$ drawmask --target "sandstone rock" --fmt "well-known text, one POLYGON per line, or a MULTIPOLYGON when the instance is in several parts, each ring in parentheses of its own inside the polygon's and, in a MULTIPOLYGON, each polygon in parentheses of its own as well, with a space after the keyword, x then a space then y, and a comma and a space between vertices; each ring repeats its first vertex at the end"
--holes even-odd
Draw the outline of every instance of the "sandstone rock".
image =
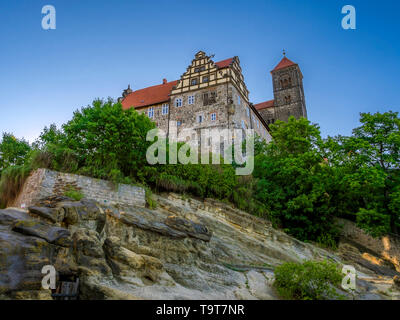
POLYGON ((154 282, 156 282, 160 279, 160 275, 164 272, 163 264, 159 259, 145 255, 137 254, 121 246, 119 238, 111 237, 106 239, 104 245, 105 251, 114 272, 115 273, 122 276, 127 276, 131 275, 149 279, 154 282))
POLYGON ((396 275, 395 277, 394 275, 393 281, 394 285, 398 288, 400 289, 400 276, 396 275))
POLYGON ((23 220, 30 219, 29 215, 24 210, 20 209, 9 208, 9 209, 0 210, 0 225, 12 225, 16 222, 20 220, 23 220))
POLYGON ((57 251, 57 247, 40 238, 29 236, 23 234, 12 232, 9 227, 4 226, 0 226, 0 293, 17 291, 32 290, 40 290, 42 277, 41 270, 44 265, 52 264, 52 258, 57 251))
MULTIPOLYGON (((0 299, 48 299, 49 294, 41 290, 42 270, 43 265, 54 265, 58 273, 58 279, 80 279, 80 299, 278 299, 272 287, 274 266, 286 261, 325 259, 341 262, 347 257, 356 262, 357 272, 362 267, 369 275, 381 270, 386 265, 374 265, 363 257, 361 252, 352 246, 339 248, 339 255, 297 240, 271 227, 270 223, 215 200, 201 201, 193 199, 183 199, 178 195, 155 196, 159 205, 155 211, 133 206, 109 205, 102 207, 97 203, 86 200, 78 201, 62 198, 48 199, 35 205, 30 216, 26 211, 14 209, 0 210, 0 299), (67 227, 63 228, 46 223, 43 219, 67 227), (212 232, 206 226, 212 226, 212 232)), ((381 277, 359 279, 356 295, 359 299, 385 298, 382 292, 396 297, 400 290, 393 286, 394 279, 386 273, 381 277)))
POLYGON ((59 227, 49 225, 42 222, 29 219, 31 220, 21 220, 15 223, 11 230, 27 235, 38 237, 43 239, 50 243, 57 245, 69 247, 71 245, 70 232, 66 229, 59 227))
POLYGON ((183 238, 188 237, 186 233, 175 230, 171 228, 165 224, 157 221, 150 221, 144 218, 139 216, 135 216, 129 213, 123 214, 120 219, 120 221, 128 225, 134 226, 147 231, 152 231, 169 237, 176 238, 183 238))
POLYGON ((208 230, 206 226, 199 224, 193 222, 189 220, 175 216, 168 216, 165 222, 168 226, 172 228, 186 233, 191 237, 199 239, 205 241, 210 241, 212 234, 212 232, 208 230))
POLYGON ((107 275, 107 276, 111 274, 111 270, 106 261, 105 258, 104 252, 102 248, 102 243, 100 242, 98 233, 92 230, 84 229, 82 228, 75 231, 72 237, 73 242, 74 254, 77 263, 80 267, 79 270, 85 273, 93 274, 98 275, 107 275))
POLYGON ((29 212, 35 214, 36 214, 41 217, 51 221, 51 222, 55 223, 63 221, 64 217, 64 210, 59 210, 55 208, 41 207, 40 207, 33 206, 28 208, 29 212))
POLYGON ((12 299, 19 300, 53 300, 52 296, 51 295, 51 290, 31 290, 29 291, 19 291, 12 293, 12 299))

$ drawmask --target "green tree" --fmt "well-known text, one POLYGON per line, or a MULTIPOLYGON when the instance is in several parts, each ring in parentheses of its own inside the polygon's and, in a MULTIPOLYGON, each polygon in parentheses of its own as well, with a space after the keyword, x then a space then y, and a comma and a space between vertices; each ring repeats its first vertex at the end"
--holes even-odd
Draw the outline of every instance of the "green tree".
POLYGON ((318 126, 303 118, 298 120, 291 116, 287 123, 280 121, 271 126, 272 141, 267 147, 265 153, 260 154, 256 157, 254 175, 258 180, 258 184, 256 198, 267 206, 273 221, 282 227, 289 233, 302 240, 313 240, 330 245, 334 244, 336 230, 333 221, 333 215, 330 206, 331 197, 328 192, 326 180, 331 178, 331 169, 323 158, 323 144, 318 126))
POLYGON ((3 133, 2 140, 0 144, 0 173, 7 168, 11 166, 18 166, 23 164, 28 156, 28 155, 31 150, 30 144, 26 141, 22 139, 18 139, 13 135, 9 133, 3 133))
POLYGON ((361 126, 353 130, 353 135, 344 141, 342 146, 344 150, 350 156, 342 161, 343 167, 352 168, 352 172, 347 173, 347 177, 359 198, 360 207, 356 217, 358 224, 368 229, 373 233, 377 235, 389 231, 398 233, 400 213, 398 209, 400 184, 400 119, 397 112, 390 112, 372 114, 368 113, 362 113, 360 118, 361 126), (374 227, 378 232, 374 232, 374 227))
POLYGON ((120 183, 124 178, 141 182, 145 179, 147 165, 146 156, 146 150, 150 143, 146 141, 147 132, 156 126, 143 114, 139 114, 133 109, 123 110, 122 105, 111 100, 106 101, 96 100, 92 106, 85 107, 75 112, 73 118, 59 130, 53 125, 49 128, 45 128, 37 142, 37 146, 51 158, 51 168, 62 171, 69 171, 104 179, 110 179, 120 183))

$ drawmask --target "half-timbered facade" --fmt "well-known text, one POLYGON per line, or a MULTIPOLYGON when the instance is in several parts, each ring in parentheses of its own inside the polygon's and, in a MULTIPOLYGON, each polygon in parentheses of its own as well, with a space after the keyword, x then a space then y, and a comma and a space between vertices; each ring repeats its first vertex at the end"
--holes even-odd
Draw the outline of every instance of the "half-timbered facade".
MULTIPOLYGON (((273 100, 254 105, 249 100, 249 92, 246 86, 238 57, 231 58, 216 62, 203 52, 199 51, 179 80, 168 82, 164 79, 161 84, 146 88, 133 91, 128 87, 120 99, 125 109, 133 107, 139 112, 145 112, 155 123, 169 135, 171 125, 175 126, 178 132, 185 129, 198 130, 205 128, 230 129, 253 129, 259 136, 268 141, 271 139, 268 124, 279 118, 275 109, 278 105, 281 110, 285 109, 285 105, 281 101, 279 83, 274 85, 275 98, 279 98, 279 104, 273 100)), ((285 68, 290 68, 292 76, 299 75, 292 72, 300 72, 299 67, 292 62, 287 66, 281 64, 285 57, 273 72, 274 81, 281 78, 281 73, 286 74, 285 68)), ((294 98, 298 90, 302 88, 301 78, 291 80, 291 85, 296 83, 296 88, 289 87, 294 98)), ((298 116, 297 105, 289 104, 296 112, 295 116, 298 116)), ((281 112, 287 121, 287 112, 281 112)))

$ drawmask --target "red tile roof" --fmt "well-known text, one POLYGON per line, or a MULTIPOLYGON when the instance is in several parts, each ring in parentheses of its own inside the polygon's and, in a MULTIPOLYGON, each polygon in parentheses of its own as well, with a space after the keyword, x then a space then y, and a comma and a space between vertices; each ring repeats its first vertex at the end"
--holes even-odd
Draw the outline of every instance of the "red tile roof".
POLYGON ((260 110, 272 107, 274 106, 274 100, 271 100, 267 101, 260 103, 254 105, 254 107, 258 110, 260 110))
POLYGON ((297 65, 295 63, 288 59, 289 58, 284 57, 279 63, 272 71, 276 71, 293 65, 297 65))
MULTIPOLYGON (((175 81, 167 82, 163 80, 164 84, 149 87, 134 91, 125 97, 121 102, 124 109, 127 109, 133 107, 137 108, 156 104, 169 101, 169 96, 172 89, 179 81, 175 81)), ((234 58, 230 58, 214 63, 219 68, 223 68, 227 67, 232 63, 234 58)))
POLYGON ((169 96, 172 89, 179 81, 172 81, 170 82, 166 82, 160 85, 157 85, 138 90, 131 93, 122 100, 122 105, 125 110, 131 107, 142 107, 156 104, 164 102, 169 101, 169 96))
POLYGON ((223 68, 227 67, 233 62, 233 58, 228 58, 230 59, 226 59, 218 62, 215 62, 215 65, 219 68, 223 68))

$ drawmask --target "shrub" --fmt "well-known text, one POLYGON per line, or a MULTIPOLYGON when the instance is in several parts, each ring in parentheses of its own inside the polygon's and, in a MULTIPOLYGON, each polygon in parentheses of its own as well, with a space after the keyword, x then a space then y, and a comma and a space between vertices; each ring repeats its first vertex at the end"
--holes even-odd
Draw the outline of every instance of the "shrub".
POLYGON ((275 268, 275 277, 274 286, 280 295, 285 299, 308 300, 342 299, 342 295, 338 294, 335 288, 339 285, 342 279, 342 275, 339 270, 336 264, 325 261, 307 261, 303 263, 299 263, 287 262, 275 268))
POLYGON ((147 206, 152 210, 156 209, 158 205, 156 200, 154 199, 153 194, 150 188, 146 187, 145 188, 145 198, 147 206))
POLYGON ((366 232, 374 237, 379 237, 390 232, 390 216, 381 213, 374 209, 367 210, 367 209, 362 208, 357 212, 356 219, 357 226, 365 230, 366 232))
POLYGON ((84 194, 80 191, 75 189, 70 188, 72 189, 67 190, 64 194, 65 196, 70 198, 76 201, 79 201, 84 198, 84 194))
POLYGON ((18 195, 26 179, 30 175, 31 169, 25 166, 13 166, 5 169, 2 173, 0 181, 0 207, 3 208, 7 207, 18 195))

